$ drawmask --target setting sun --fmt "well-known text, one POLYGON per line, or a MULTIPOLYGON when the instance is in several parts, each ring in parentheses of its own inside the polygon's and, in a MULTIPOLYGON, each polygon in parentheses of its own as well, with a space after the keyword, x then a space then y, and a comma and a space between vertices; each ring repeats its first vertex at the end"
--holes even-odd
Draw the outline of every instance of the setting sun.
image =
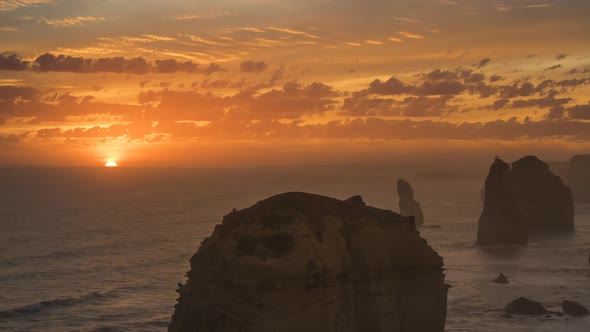
POLYGON ((113 161, 108 161, 107 163, 106 161, 105 167, 109 167, 110 168, 114 167, 118 167, 118 166, 117 162, 113 161))

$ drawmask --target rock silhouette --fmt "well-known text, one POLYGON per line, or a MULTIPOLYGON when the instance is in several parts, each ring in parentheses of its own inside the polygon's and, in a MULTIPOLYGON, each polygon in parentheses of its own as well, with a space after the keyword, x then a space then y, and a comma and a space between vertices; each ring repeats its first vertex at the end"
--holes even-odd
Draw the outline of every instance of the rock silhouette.
POLYGON ((421 238, 411 220, 393 212, 365 206, 359 197, 344 201, 322 196, 303 193, 285 193, 262 201, 249 208, 227 215, 209 238, 205 239, 196 254, 190 259, 191 267, 186 284, 179 288, 180 296, 168 331, 230 332, 237 331, 249 332, 300 331, 323 332, 384 331, 444 331, 446 316, 447 286, 444 281, 443 259, 421 238))
POLYGON ((573 230, 574 226, 574 205, 572 193, 569 187, 567 187, 561 178, 553 174, 546 163, 533 156, 527 156, 513 163, 511 173, 514 197, 530 231, 541 230, 573 230))
POLYGON ((493 280, 494 283, 501 284, 508 284, 509 282, 508 278, 502 273, 500 273, 500 274, 497 278, 493 280))
POLYGON ((572 188, 574 199, 579 202, 590 203, 590 155, 578 155, 571 158, 568 175, 568 183, 572 188))
POLYGON ((413 188, 411 187, 410 183, 403 179, 399 179, 397 183, 397 190, 399 198, 399 202, 400 214, 407 217, 412 216, 415 218, 415 222, 417 226, 423 225, 424 221, 423 213, 419 202, 415 200, 413 188))
POLYGON ((571 316, 577 317, 580 316, 588 316, 590 313, 588 309, 579 303, 573 301, 569 301, 565 300, 562 303, 562 308, 564 312, 565 313, 571 316))
POLYGON ((360 206, 364 206, 366 205, 362 197, 357 195, 358 196, 353 196, 344 201, 345 202, 356 205, 360 206))
POLYGON ((512 179, 509 165, 497 157, 490 169, 489 174, 486 179, 484 190, 484 207, 479 220, 477 239, 478 245, 525 245, 528 241, 527 226, 513 196, 512 187, 512 179))
POLYGON ((571 231, 574 227, 574 204, 571 190, 566 186, 561 178, 553 174, 546 163, 533 156, 527 156, 513 163, 512 167, 497 157, 492 165, 485 183, 484 206, 479 222, 477 239, 477 243, 483 245, 525 245, 528 241, 528 232, 535 231, 571 231))
POLYGON ((507 314, 512 315, 544 315, 549 313, 545 307, 539 302, 535 301, 522 297, 514 300, 505 307, 504 310, 507 314))

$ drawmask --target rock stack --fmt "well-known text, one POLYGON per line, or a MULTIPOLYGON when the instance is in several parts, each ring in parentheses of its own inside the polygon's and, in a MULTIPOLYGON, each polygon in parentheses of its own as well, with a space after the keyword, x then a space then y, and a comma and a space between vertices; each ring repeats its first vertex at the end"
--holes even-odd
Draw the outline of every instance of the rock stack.
POLYGON ((397 183, 397 190, 399 198, 399 202, 400 214, 407 217, 414 217, 415 222, 417 226, 421 226, 424 222, 424 218, 420 203, 415 200, 413 188, 411 187, 410 183, 403 179, 399 179, 397 183))
POLYGON ((443 260, 420 236, 411 220, 393 212, 366 206, 359 196, 346 201, 304 193, 285 193, 262 201, 249 208, 229 214, 193 256, 187 282, 178 289, 180 296, 168 331, 231 332, 308 331, 312 332, 413 331, 443 332, 446 318, 447 286, 444 281, 443 260))
POLYGON ((513 163, 511 173, 514 197, 528 227, 530 231, 543 230, 573 230, 574 226, 574 206, 572 192, 562 179, 552 173, 548 165, 544 162, 533 156, 527 156, 513 163))
POLYGON ((528 236, 527 227, 521 213, 518 208, 512 193, 512 179, 509 165, 497 157, 490 169, 489 174, 486 178, 484 192, 484 208, 480 217, 477 236, 477 243, 481 245, 525 245, 528 241, 528 236))
POLYGON ((485 245, 525 245, 528 240, 528 232, 535 231, 571 231, 574 227, 574 205, 571 190, 566 186, 561 178, 553 174, 547 164, 533 156, 527 156, 513 163, 511 167, 499 158, 494 161, 485 183, 484 208, 479 221, 477 240, 478 244, 485 245))

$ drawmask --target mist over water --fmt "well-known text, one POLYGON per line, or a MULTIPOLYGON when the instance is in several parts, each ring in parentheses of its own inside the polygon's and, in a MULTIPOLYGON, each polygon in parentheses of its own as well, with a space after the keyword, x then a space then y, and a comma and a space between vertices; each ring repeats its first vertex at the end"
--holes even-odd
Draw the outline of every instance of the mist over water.
POLYGON ((2 168, 0 174, 0 331, 164 331, 170 319, 177 295, 175 291, 177 282, 184 282, 190 259, 203 240, 232 208, 245 208, 268 196, 289 191, 311 192, 343 199, 360 193, 368 205, 398 211, 395 182, 400 176, 410 181, 424 210, 426 226, 419 231, 445 259, 447 282, 453 286, 449 292, 447 331, 589 331, 590 318, 502 318, 501 309, 515 297, 525 296, 542 302, 551 309, 557 309, 564 298, 590 305, 590 266, 587 261, 590 244, 590 206, 577 205, 576 233, 565 236, 532 236, 527 247, 486 249, 474 246, 481 205, 480 194, 487 168, 459 169, 452 167, 437 170, 438 165, 383 165, 379 166, 343 166, 233 169, 67 168, 2 168), (510 285, 496 285, 491 282, 501 271, 510 278, 510 285))

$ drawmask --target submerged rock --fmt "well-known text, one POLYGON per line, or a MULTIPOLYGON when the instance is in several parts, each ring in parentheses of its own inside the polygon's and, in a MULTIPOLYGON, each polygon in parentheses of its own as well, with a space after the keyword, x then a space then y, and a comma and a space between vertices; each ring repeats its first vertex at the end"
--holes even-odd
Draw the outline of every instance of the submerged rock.
POLYGON ((533 156, 527 156, 513 163, 511 173, 514 197, 521 212, 530 231, 545 230, 573 230, 574 226, 574 203, 572 193, 570 189, 559 176, 554 175, 546 163, 533 156))
POLYGON ((522 297, 514 300, 503 309, 507 314, 514 315, 545 315, 549 313, 545 307, 539 302, 535 301, 522 297))
POLYGON ((400 214, 407 217, 412 216, 415 218, 415 222, 417 226, 421 226, 424 222, 424 218, 420 203, 415 200, 413 188, 411 187, 410 183, 403 179, 399 179, 397 183, 397 190, 399 198, 399 202, 400 214))
POLYGON ((512 179, 509 165, 497 157, 490 169, 489 174, 486 179, 484 190, 484 208, 479 220, 477 236, 477 243, 480 245, 525 245, 528 241, 527 227, 519 210, 512 193, 512 179))
POLYGON ((588 309, 582 305, 578 303, 577 302, 564 300, 562 303, 562 308, 564 312, 565 313, 571 316, 588 316, 590 313, 588 309))
POLYGON ((393 212, 365 206, 356 198, 345 202, 336 199, 304 193, 285 193, 262 201, 249 208, 227 215, 191 259, 191 267, 186 284, 182 286, 169 331, 230 332, 237 331, 250 332, 298 331, 321 332, 387 331, 444 331, 448 286, 444 283, 443 260, 420 236, 412 221, 393 212))
POLYGON ((568 183, 571 187, 573 192, 574 199, 579 202, 590 203, 590 155, 578 155, 573 157, 570 161, 568 176, 568 183))
POLYGON ((501 284, 509 284, 509 280, 508 280, 507 276, 506 276, 502 273, 500 273, 500 274, 497 278, 493 280, 494 283, 501 284))

